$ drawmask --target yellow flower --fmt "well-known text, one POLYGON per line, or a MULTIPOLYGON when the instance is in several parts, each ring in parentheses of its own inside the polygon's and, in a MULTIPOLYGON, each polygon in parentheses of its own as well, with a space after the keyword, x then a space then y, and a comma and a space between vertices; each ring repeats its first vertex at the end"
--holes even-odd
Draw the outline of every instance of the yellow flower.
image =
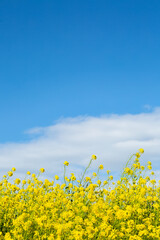
POLYGON ((58 180, 59 180, 59 176, 55 175, 55 179, 58 180))
POLYGON ((104 180, 103 185, 105 185, 109 182, 107 181, 105 181, 104 180))
POLYGON ((32 176, 34 178, 37 176, 33 173, 32 176))
POLYGON ((156 180, 154 179, 149 181, 153 184, 157 183, 156 182, 156 180))
POLYGON ((73 181, 77 180, 76 179, 76 178, 73 174, 71 177, 72 182, 73 181))
POLYGON ((45 170, 46 169, 42 168, 40 170, 41 173, 45 172, 45 170))
POLYGON ((101 183, 100 179, 99 181, 98 179, 97 184, 100 185, 101 183))
POLYGON ((9 171, 8 174, 11 178, 12 174, 13 176, 13 172, 9 171))
POLYGON ((28 178, 27 183, 30 184, 31 182, 30 178, 29 180, 28 178))
POLYGON ((21 180, 17 178, 14 182, 16 183, 14 184, 18 184, 22 181, 21 180))
POLYGON ((12 169, 13 172, 17 170, 16 169, 14 166, 12 169))
POLYGON ((111 171, 107 170, 107 174, 111 173, 109 172, 111 171))
POLYGON ((140 148, 139 151, 140 153, 144 153, 144 149, 142 148, 140 148))
POLYGON ((152 168, 152 166, 150 165, 148 165, 148 169, 151 170, 152 168))
POLYGON ((103 168, 104 168, 102 164, 101 166, 100 164, 99 169, 103 170, 103 168))
POLYGON ((5 235, 4 239, 7 240, 12 240, 10 233, 5 233, 5 235))
POLYGON ((90 182, 91 180, 91 178, 90 177, 86 177, 86 182, 90 182))
POLYGON ((150 177, 148 176, 145 178, 148 182, 150 179, 150 177))
POLYGON ((113 180, 113 176, 110 176, 109 179, 112 180, 113 180))
POLYGON ((61 185, 61 189, 62 189, 67 185, 65 183, 61 185))
POLYGON ((69 182, 70 181, 67 177, 66 175, 65 180, 69 182))
MULTIPOLYGON (((62 178, 53 174, 53 182, 47 179, 39 180, 37 175, 33 178, 29 176, 30 179, 22 180, 18 179, 11 181, 8 175, 14 174, 14 167, 0 182, 0 191, 1 195, 0 202, 1 207, 5 216, 4 229, 0 229, 0 239, 6 240, 17 239, 32 239, 31 229, 33 220, 37 226, 33 239, 46 239, 50 240, 73 239, 79 240, 84 238, 93 239, 97 236, 101 239, 123 239, 126 235, 128 240, 140 240, 148 238, 155 239, 159 236, 160 230, 157 226, 156 217, 160 212, 158 195, 160 188, 160 180, 149 180, 152 176, 142 177, 140 174, 144 168, 152 169, 151 162, 141 167, 139 160, 134 154, 134 160, 130 167, 124 167, 123 173, 118 181, 113 182, 113 176, 107 171, 106 177, 103 181, 95 178, 98 174, 94 173, 89 177, 85 177, 86 169, 81 181, 76 179, 74 173, 70 174, 69 179, 64 175, 65 184, 57 184, 62 181, 55 181, 62 178), (13 219, 12 230, 10 232, 10 219, 13 219), (116 227, 113 228, 112 223, 116 220, 116 227), (31 219, 29 213, 32 209, 32 214, 31 219), (14 208, 16 206, 16 218, 14 208), (140 220, 134 224, 137 218, 140 220), (93 183, 92 184, 92 179, 96 179, 93 183), (53 232, 53 222, 55 230, 53 232), (130 177, 131 173, 134 176, 130 177), (100 219, 102 224, 99 224, 100 219), (84 179, 84 185, 82 182, 84 179)), ((98 172, 103 169, 103 165, 99 165, 98 172)), ((93 160, 91 158, 88 167, 93 160)), ((142 156, 140 150, 138 155, 142 156)), ((43 172, 45 170, 39 169, 43 172)))
POLYGON ((130 170, 130 175, 133 175, 133 170, 130 170))
POLYGON ((96 155, 92 155, 92 159, 96 160, 97 158, 97 156, 96 155))
POLYGON ((130 168, 126 167, 128 168, 125 168, 124 170, 126 173, 130 173, 130 168))
POLYGON ((68 185, 71 189, 73 187, 72 183, 69 183, 68 185))
POLYGON ((25 185, 26 184, 26 180, 22 180, 22 184, 25 185))
POLYGON ((135 162, 138 163, 139 161, 139 159, 137 158, 135 158, 135 162))
POLYGON ((69 164, 70 163, 66 161, 65 160, 64 165, 68 166, 69 164))
POLYGON ((87 206, 83 206, 82 209, 82 211, 87 212, 88 211, 88 207, 87 206))
POLYGON ((138 152, 135 154, 138 159, 140 156, 140 154, 138 152))
POLYGON ((30 175, 31 174, 30 171, 27 171, 27 175, 30 175))

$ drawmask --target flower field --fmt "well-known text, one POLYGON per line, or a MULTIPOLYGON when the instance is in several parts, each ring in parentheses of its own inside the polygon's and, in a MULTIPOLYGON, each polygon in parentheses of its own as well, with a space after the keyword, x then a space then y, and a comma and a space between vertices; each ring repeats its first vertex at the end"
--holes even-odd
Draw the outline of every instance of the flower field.
POLYGON ((113 177, 108 170, 106 173, 106 180, 102 182, 100 176, 100 172, 103 168, 103 165, 99 165, 99 169, 90 176, 86 176, 88 169, 93 161, 97 161, 97 157, 93 155, 80 180, 73 173, 67 177, 66 174, 69 163, 65 160, 64 165, 64 183, 60 185, 58 175, 54 176, 53 181, 46 180, 40 181, 40 175, 46 170, 41 168, 38 176, 27 171, 28 178, 23 180, 17 179, 12 184, 9 180, 17 169, 14 168, 4 176, 0 184, 0 239, 11 240, 29 240, 33 239, 38 240, 51 240, 55 239, 60 240, 79 240, 84 239, 101 240, 106 239, 110 240, 114 239, 118 240, 122 239, 127 240, 156 240, 160 239, 160 187, 153 178, 155 173, 152 170, 151 162, 147 162, 146 166, 142 166, 140 162, 140 158, 144 151, 142 148, 137 153, 133 154, 126 164, 120 179, 114 183, 113 177))

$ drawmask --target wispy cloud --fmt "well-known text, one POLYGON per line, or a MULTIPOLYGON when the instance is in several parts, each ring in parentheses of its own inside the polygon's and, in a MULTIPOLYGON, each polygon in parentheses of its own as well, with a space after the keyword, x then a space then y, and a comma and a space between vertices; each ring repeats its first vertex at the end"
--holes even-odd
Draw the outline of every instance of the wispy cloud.
POLYGON ((149 111, 153 109, 151 105, 147 104, 145 104, 144 106, 144 110, 145 109, 149 111))
POLYGON ((160 170, 159 159, 160 161, 160 108, 156 108, 152 113, 143 113, 134 115, 130 114, 120 115, 105 115, 98 117, 81 117, 63 119, 52 126, 44 127, 39 127, 28 130, 28 134, 32 134, 32 140, 26 143, 6 143, 0 145, 0 155, 1 173, 8 171, 11 167, 15 166, 19 172, 25 172, 28 170, 34 171, 39 170, 40 167, 44 167, 49 175, 59 173, 63 173, 63 161, 69 161, 71 172, 78 172, 87 165, 92 154, 96 154, 98 158, 94 163, 94 167, 96 167, 100 164, 104 164, 105 170, 120 171, 130 155, 135 152, 140 148, 144 148, 145 152, 142 158, 146 163, 149 159, 156 165, 156 170, 160 170))

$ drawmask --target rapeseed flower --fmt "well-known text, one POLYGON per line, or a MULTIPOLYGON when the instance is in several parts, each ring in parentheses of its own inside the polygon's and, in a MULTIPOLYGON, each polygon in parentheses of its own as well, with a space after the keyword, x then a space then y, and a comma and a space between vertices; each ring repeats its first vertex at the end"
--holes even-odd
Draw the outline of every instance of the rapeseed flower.
POLYGON ((139 151, 140 153, 144 153, 144 149, 142 148, 140 148, 139 151))
POLYGON ((102 170, 103 170, 104 166, 103 168, 103 165, 99 165, 99 169, 102 170))
POLYGON ((92 159, 96 160, 97 158, 97 156, 96 155, 92 155, 92 159))
POLYGON ((22 184, 25 185, 27 183, 26 180, 22 180, 22 184))
POLYGON ((68 166, 69 164, 70 163, 66 161, 65 160, 64 165, 68 166))
POLYGON ((135 154, 137 158, 140 158, 140 154, 138 152, 135 154))
POLYGON ((16 183, 14 184, 18 184, 22 181, 21 180, 17 178, 14 182, 16 183))
POLYGON ((59 176, 57 175, 55 175, 55 179, 58 180, 59 180, 59 176))
POLYGON ((40 170, 41 173, 44 173, 45 171, 44 167, 43 169, 42 167, 40 170))
MULTIPOLYGON (((92 172, 91 176, 85 175, 94 158, 91 159, 80 180, 73 172, 69 178, 64 176, 65 183, 57 184, 53 181, 47 179, 41 180, 33 173, 31 179, 24 179, 16 178, 13 182, 9 182, 9 177, 13 175, 14 169, 4 176, 0 183, 0 194, 1 198, 0 205, 0 240, 35 240, 39 239, 58 240, 64 239, 73 240, 94 239, 107 240, 145 240, 153 239, 158 240, 160 233, 160 179, 157 187, 156 180, 142 174, 147 167, 142 166, 139 160, 140 156, 145 151, 139 150, 139 155, 134 153, 135 158, 132 164, 132 158, 128 161, 121 177, 114 186, 113 176, 109 176, 109 169, 107 172, 107 179, 103 181, 103 186, 98 174, 92 172)), ((55 174, 54 179, 59 181, 59 176, 55 174)), ((148 169, 151 169, 151 162, 148 162, 148 169)), ((154 171, 150 173, 154 176, 154 171)), ((67 165, 64 164, 64 170, 67 165)), ((44 173, 44 170, 39 171, 44 173)))
POLYGON ((73 174, 71 177, 72 182, 73 181, 77 180, 76 179, 76 178, 73 174))
POLYGON ((13 172, 11 171, 10 172, 9 170, 8 175, 10 178, 13 174, 13 172))

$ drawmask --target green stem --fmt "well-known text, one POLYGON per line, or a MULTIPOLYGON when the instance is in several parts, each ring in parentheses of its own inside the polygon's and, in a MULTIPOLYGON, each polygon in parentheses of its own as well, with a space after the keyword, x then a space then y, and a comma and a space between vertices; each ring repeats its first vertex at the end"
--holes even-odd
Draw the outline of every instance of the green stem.
POLYGON ((145 170, 143 174, 143 178, 144 178, 146 173, 148 169, 147 168, 148 165, 146 163, 145 168, 145 170))
POLYGON ((97 176, 97 180, 99 180, 99 169, 98 167, 97 176))
POLYGON ((64 164, 64 183, 66 184, 65 174, 66 172, 66 166, 64 164))
POLYGON ((82 177, 81 181, 80 182, 80 186, 84 178, 86 172, 90 166, 93 159, 91 159, 83 174, 82 177))
POLYGON ((125 166, 121 175, 121 179, 124 175, 124 170, 128 165, 129 162, 135 154, 131 155, 131 156, 128 160, 125 166))

